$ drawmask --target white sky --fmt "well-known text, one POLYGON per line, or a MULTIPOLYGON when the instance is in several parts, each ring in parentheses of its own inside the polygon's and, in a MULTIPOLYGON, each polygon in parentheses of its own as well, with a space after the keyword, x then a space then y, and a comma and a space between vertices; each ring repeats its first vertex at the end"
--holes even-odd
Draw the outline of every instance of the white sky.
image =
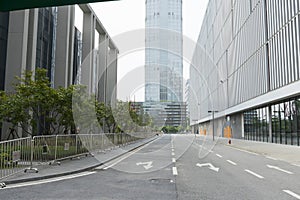
MULTIPOLYGON (((136 29, 145 29, 145 0, 121 0, 117 1, 96 3, 91 4, 93 9, 109 34, 113 39, 117 36, 136 29)), ((206 10, 207 4, 209 0, 183 0, 183 35, 191 39, 196 42, 199 34, 203 18, 206 10)), ((123 78, 135 68, 140 67, 144 65, 144 51, 136 51, 136 52, 123 56, 119 57, 118 64, 118 78, 119 82, 123 78)), ((127 100, 144 101, 144 90, 140 85, 138 90, 125 94, 121 94, 118 86, 118 99, 127 100)), ((189 64, 184 61, 184 79, 188 79, 189 75, 189 64)), ((76 18, 75 24, 82 23, 82 22, 76 18)), ((141 74, 140 77, 144 77, 144 74, 141 74)), ((80 16, 77 11, 76 16, 80 16)), ((117 41, 116 44, 118 46, 117 41)))

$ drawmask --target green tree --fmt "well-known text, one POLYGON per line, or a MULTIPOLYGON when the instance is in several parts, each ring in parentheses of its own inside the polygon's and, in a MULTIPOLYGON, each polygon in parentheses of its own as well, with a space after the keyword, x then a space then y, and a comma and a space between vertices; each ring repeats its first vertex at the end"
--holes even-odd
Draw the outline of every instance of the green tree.
POLYGON ((72 114, 72 96, 75 86, 71 86, 67 88, 63 88, 55 89, 51 87, 47 75, 47 71, 44 69, 37 69, 34 75, 34 80, 33 77, 33 72, 29 71, 24 72, 23 78, 17 77, 18 82, 15 86, 15 92, 7 94, 3 92, 1 93, 0 116, 1 121, 10 122, 12 130, 20 127, 25 135, 50 134, 58 134, 65 130, 70 130, 74 126, 74 122, 72 114))

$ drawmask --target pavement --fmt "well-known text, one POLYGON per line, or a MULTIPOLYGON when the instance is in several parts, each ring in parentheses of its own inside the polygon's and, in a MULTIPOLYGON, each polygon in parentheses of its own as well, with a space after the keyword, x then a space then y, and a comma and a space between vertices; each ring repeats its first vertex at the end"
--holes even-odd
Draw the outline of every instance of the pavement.
POLYGON ((86 171, 90 170, 94 168, 102 165, 127 153, 148 143, 157 138, 155 137, 153 138, 143 139, 139 141, 129 144, 125 146, 117 146, 114 148, 108 149, 104 151, 99 152, 95 152, 88 154, 78 156, 71 159, 60 161, 59 164, 55 163, 50 165, 47 163, 40 165, 34 166, 34 168, 38 169, 38 174, 34 171, 28 172, 27 173, 21 172, 17 173, 6 178, 0 180, 1 183, 5 183, 6 185, 38 180, 52 178, 62 176, 69 175, 86 171))
POLYGON ((243 150, 259 154, 268 157, 272 159, 273 158, 277 160, 279 160, 290 163, 290 164, 299 165, 300 167, 300 146, 282 145, 283 144, 268 143, 264 142, 252 141, 237 139, 231 139, 231 143, 229 146, 227 138, 217 138, 217 142, 224 145, 242 150, 243 150))
POLYGON ((232 145, 227 144, 228 140, 221 137, 212 142, 212 138, 192 135, 164 135, 157 137, 153 140, 99 166, 90 170, 67 176, 58 177, 51 179, 12 184, 0 190, 0 199, 70 199, 74 200, 85 199, 98 199, 105 200, 109 199, 128 200, 135 199, 172 200, 176 199, 183 200, 226 200, 230 199, 243 200, 271 199, 276 200, 300 200, 300 167, 296 164, 299 158, 299 147, 288 146, 239 140, 232 140, 232 145))

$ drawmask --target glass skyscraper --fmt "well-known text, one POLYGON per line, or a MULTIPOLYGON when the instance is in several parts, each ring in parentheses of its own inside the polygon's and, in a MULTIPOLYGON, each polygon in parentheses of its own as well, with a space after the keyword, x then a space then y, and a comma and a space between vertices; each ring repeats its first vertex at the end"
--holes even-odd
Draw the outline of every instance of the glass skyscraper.
POLYGON ((146 0, 146 38, 145 73, 145 102, 183 102, 183 77, 182 79, 183 72, 182 49, 182 0, 146 0))

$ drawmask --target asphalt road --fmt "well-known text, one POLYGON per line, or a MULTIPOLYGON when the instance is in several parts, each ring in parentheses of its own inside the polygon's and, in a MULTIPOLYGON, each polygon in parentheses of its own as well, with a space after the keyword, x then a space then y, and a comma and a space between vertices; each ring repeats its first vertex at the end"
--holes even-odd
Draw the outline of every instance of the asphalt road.
POLYGON ((300 199, 300 167, 261 155, 239 150, 222 144, 216 144, 210 140, 203 137, 196 137, 192 135, 164 135, 147 145, 91 171, 69 176, 39 181, 13 185, 9 185, 4 189, 0 189, 0 199, 98 199, 102 200, 111 199, 156 199, 167 200, 180 199, 184 200, 189 199, 254 199, 270 199, 277 200, 287 199, 295 200, 300 199))

